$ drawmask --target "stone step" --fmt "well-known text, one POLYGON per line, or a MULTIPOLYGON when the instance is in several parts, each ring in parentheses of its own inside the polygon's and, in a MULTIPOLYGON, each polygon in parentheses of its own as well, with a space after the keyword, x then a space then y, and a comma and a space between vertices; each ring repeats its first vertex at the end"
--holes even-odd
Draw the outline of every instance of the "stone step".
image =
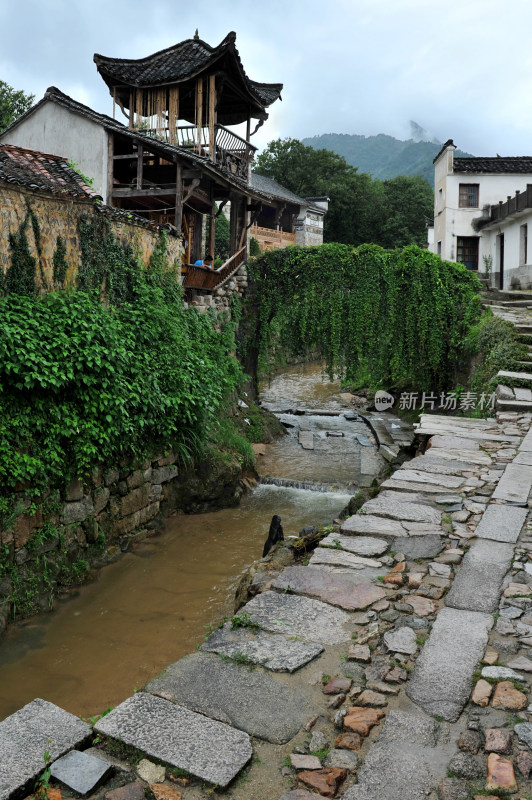
MULTIPOLYGON (((515 436, 511 436, 499 433, 493 433, 489 430, 463 430, 458 431, 453 427, 451 422, 447 427, 426 423, 415 426, 416 435, 433 436, 438 436, 456 440, 456 446, 459 446, 459 440, 462 439, 462 447, 466 441, 481 442, 485 441, 519 443, 519 437, 515 436)), ((451 447, 451 444, 446 445, 451 447)))
POLYGON ((503 580, 510 566, 513 555, 513 545, 508 543, 492 541, 485 539, 476 539, 464 558, 462 564, 446 597, 446 605, 452 608, 493 613, 498 607, 500 594, 503 580))
POLYGON ((497 409, 500 411, 532 411, 532 402, 512 400, 497 400, 496 403, 497 409))
POLYGON ((382 568, 376 569, 366 568, 353 574, 341 573, 318 567, 293 566, 285 568, 282 573, 272 582, 272 589, 313 597, 348 611, 355 611, 364 609, 373 603, 388 596, 386 591, 381 587, 369 582, 382 574, 382 568))
POLYGON ((515 322, 514 326, 517 332, 525 334, 531 334, 532 336, 532 324, 530 324, 523 322, 515 322))
MULTIPOLYGON (((214 631, 201 646, 202 651, 214 653, 233 659, 237 656, 244 657, 248 662, 262 666, 270 670, 291 673, 318 656, 323 650, 322 645, 286 639, 284 636, 271 634, 260 631, 253 631, 245 627, 232 628, 232 622, 226 622, 222 627, 214 631)), ((337 551, 327 551, 336 553, 337 551)))
POLYGON ((201 779, 224 788, 252 758, 252 746, 248 734, 221 722, 191 711, 160 697, 144 692, 139 692, 126 700, 96 723, 94 730, 138 749, 152 757, 184 770, 201 779))
POLYGON ((530 344, 532 341, 532 333, 518 333, 517 336, 517 340, 522 343, 526 344, 530 344))
POLYGON ((429 638, 416 662, 413 675, 406 689, 407 695, 426 712, 452 722, 456 721, 469 698, 472 686, 472 675, 478 662, 483 656, 493 622, 491 614, 451 608, 444 608, 439 613, 434 624, 429 638))
POLYGON ((93 734, 89 725, 54 704, 38 698, 34 700, 0 722, 0 800, 5 800, 15 794, 23 794, 32 791, 34 782, 45 769, 44 753, 49 752, 52 763, 72 749, 81 745, 93 734))
POLYGON ((283 635, 287 637, 297 637, 307 642, 315 642, 321 644, 339 644, 351 640, 352 627, 350 623, 350 615, 346 612, 318 600, 291 594, 280 594, 274 591, 267 591, 257 595, 239 610, 240 615, 246 614, 254 622, 258 623, 263 630, 283 635))
POLYGON ((517 381, 522 384, 524 383, 532 386, 532 373, 524 372, 517 372, 513 371, 499 370, 496 377, 500 380, 504 381, 509 379, 514 382, 517 381))
MULTIPOLYGON (((520 464, 510 463, 506 468, 492 496, 495 499, 504 500, 505 502, 523 506, 527 506, 528 500, 532 486, 532 467, 520 464)), ((501 513, 501 524, 506 524, 511 528, 513 523, 508 519, 510 509, 500 506, 490 506, 487 512, 492 509, 499 508, 505 513, 501 513)), ((517 534, 518 535, 529 508, 526 508, 522 523, 517 534)), ((503 541, 516 541, 517 537, 514 539, 503 539, 503 541)), ((516 510, 512 509, 514 515, 516 510)))
MULTIPOLYGON (((369 751, 359 772, 356 785, 348 789, 343 796, 344 800, 421 800, 431 795, 431 791, 439 782, 445 773, 445 766, 453 753, 453 741, 446 744, 438 741, 439 724, 424 716, 393 710, 388 713, 381 732, 369 751)), ((309 794, 307 798, 315 797, 309 794)))
MULTIPOLYGON (((482 518, 475 531, 475 535, 479 538, 508 543, 515 543, 519 537, 523 525, 528 514, 528 509, 520 508, 515 505, 490 504, 484 512, 482 518)), ((515 466, 532 474, 532 467, 516 464, 515 466)), ((506 468, 496 490, 500 488, 508 468, 515 465, 510 463, 506 468)), ((504 494, 505 486, 500 494, 504 494)))
POLYGON ((189 710, 220 721, 250 735, 277 744, 282 744, 293 738, 308 719, 311 711, 307 698, 298 690, 283 683, 271 674, 256 670, 249 670, 246 666, 225 662, 215 654, 197 652, 186 656, 168 667, 144 687, 145 691, 165 698, 189 710))

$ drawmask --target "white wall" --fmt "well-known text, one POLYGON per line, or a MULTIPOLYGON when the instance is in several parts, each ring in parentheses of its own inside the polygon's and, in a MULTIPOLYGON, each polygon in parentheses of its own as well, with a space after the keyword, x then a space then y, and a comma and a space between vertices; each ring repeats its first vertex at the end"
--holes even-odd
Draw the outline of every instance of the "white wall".
MULTIPOLYGON (((475 230, 472 225, 473 220, 482 216, 483 206, 496 204, 501 200, 505 202, 508 196, 514 196, 517 190, 524 191, 528 183, 532 183, 532 174, 518 174, 460 173, 454 172, 454 146, 449 146, 441 155, 435 165, 434 243, 429 245, 430 250, 438 253, 438 243, 441 242, 441 257, 447 260, 456 261, 457 253, 457 237, 479 237, 479 272, 484 269, 483 256, 492 255, 494 266, 496 262, 493 241, 486 241, 485 235, 475 230), (479 184, 479 203, 477 208, 459 208, 459 184, 479 184)), ((505 264, 510 262, 505 254, 505 264)))
POLYGON ((532 208, 521 213, 507 218, 482 230, 482 245, 485 253, 491 255, 492 263, 492 285, 499 285, 499 277, 498 238, 502 233, 504 237, 504 266, 503 289, 532 289, 532 208), (524 224, 528 226, 528 242, 526 263, 521 264, 522 257, 521 246, 521 228, 524 224))
POLYGON ((2 142, 54 155, 61 156, 75 163, 83 174, 94 179, 93 189, 103 197, 103 202, 107 204, 108 135, 103 127, 48 100, 8 133, 0 136, 2 142))

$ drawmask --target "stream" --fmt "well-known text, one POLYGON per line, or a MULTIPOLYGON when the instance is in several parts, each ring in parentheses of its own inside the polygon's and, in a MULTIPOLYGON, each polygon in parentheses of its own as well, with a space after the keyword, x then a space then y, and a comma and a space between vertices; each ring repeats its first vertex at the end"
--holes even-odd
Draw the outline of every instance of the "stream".
POLYGON ((296 535, 304 525, 328 523, 341 512, 359 485, 369 485, 384 465, 370 430, 350 406, 341 405, 339 384, 322 378, 320 365, 300 365, 284 369, 261 393, 262 404, 278 413, 288 435, 265 447, 257 466, 262 482, 241 501, 240 507, 197 515, 177 514, 168 518, 160 535, 142 542, 116 562, 100 570, 94 581, 80 588, 76 595, 58 603, 54 612, 11 625, 0 644, 0 720, 36 697, 46 699, 77 715, 89 717, 119 703, 172 662, 194 650, 211 623, 232 615, 235 590, 244 567, 261 555, 272 515, 280 513, 285 535, 296 535))

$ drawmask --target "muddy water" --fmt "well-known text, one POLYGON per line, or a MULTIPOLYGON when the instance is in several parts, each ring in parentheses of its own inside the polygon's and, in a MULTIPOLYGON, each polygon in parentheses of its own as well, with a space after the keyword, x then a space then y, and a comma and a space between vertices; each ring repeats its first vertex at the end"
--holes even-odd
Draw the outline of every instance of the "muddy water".
MULTIPOLYGON (((120 702, 170 663, 189 653, 201 641, 210 622, 232 614, 235 588, 242 568, 260 556, 272 514, 281 514, 285 534, 296 534, 305 524, 329 522, 345 506, 352 492, 348 486, 341 491, 324 493, 262 484, 236 508, 196 516, 180 515, 169 518, 160 536, 142 543, 116 563, 101 571, 94 582, 81 588, 77 597, 60 603, 55 612, 12 626, 0 644, 0 720, 37 696, 47 699, 78 715, 88 717, 120 702)), ((368 436, 368 429, 353 420, 292 415, 297 422, 311 426, 318 448, 303 456, 315 461, 309 474, 295 456, 301 449, 293 432, 271 448, 267 456, 269 472, 325 483, 340 472, 344 483, 355 474, 360 478, 361 452, 376 455, 371 441, 361 444, 357 436, 368 436), (327 436, 328 425, 343 433, 342 437, 327 436)), ((319 368, 294 367, 270 386, 263 395, 273 400, 279 390, 280 402, 294 408, 337 408, 338 387, 321 382, 319 368)))

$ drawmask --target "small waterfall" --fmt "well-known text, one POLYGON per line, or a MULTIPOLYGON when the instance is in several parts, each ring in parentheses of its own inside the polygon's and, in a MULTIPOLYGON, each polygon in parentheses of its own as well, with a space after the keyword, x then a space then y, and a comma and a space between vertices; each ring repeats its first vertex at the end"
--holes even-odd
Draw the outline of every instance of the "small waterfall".
POLYGON ((278 477, 266 476, 259 476, 259 484, 268 485, 273 485, 281 487, 298 489, 324 493, 354 493, 358 490, 358 485, 354 483, 350 484, 345 484, 339 483, 333 484, 329 484, 310 482, 278 477))

